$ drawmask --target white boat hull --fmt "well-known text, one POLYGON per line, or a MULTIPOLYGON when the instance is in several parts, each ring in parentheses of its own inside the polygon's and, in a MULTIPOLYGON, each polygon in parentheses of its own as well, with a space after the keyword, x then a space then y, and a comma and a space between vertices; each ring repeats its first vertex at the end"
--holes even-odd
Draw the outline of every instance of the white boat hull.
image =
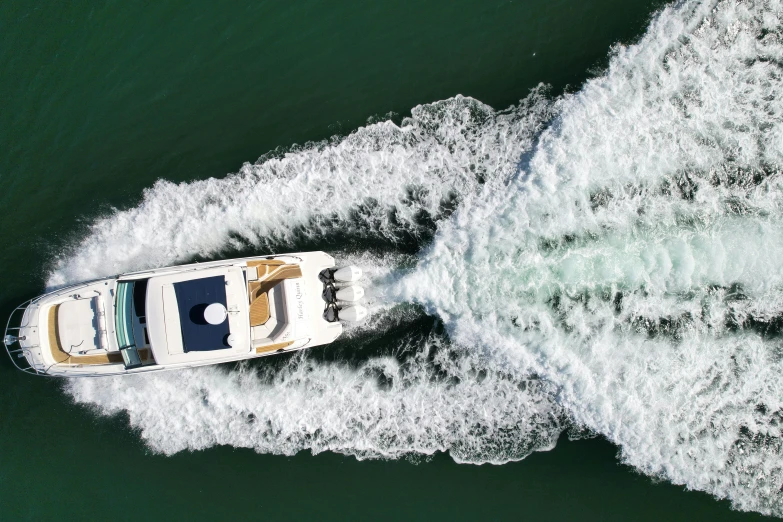
POLYGON ((34 299, 17 309, 22 315, 19 326, 7 326, 5 344, 18 368, 40 375, 71 377, 122 375, 161 371, 232 362, 300 350, 333 342, 344 330, 339 321, 327 320, 322 272, 334 268, 334 258, 323 252, 303 253, 243 258, 154 269, 91 281, 57 290, 34 299), (179 285, 208 280, 225 281, 226 320, 222 328, 229 333, 221 347, 194 347, 201 340, 189 328, 205 328, 198 317, 182 315, 182 294, 174 295, 179 285), (128 296, 124 294, 142 283, 147 296, 128 296))

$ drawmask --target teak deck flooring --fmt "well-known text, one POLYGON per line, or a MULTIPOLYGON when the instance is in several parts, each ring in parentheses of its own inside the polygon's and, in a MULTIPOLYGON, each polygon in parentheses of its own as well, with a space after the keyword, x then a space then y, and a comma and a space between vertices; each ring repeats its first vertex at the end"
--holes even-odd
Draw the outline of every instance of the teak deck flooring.
MULTIPOLYGON (((73 355, 64 351, 61 344, 57 325, 59 305, 55 305, 50 308, 48 320, 48 337, 51 354, 56 364, 85 365, 94 365, 123 363, 123 359, 120 352, 108 352, 104 354, 84 355, 73 355)), ((139 349, 138 352, 142 361, 148 361, 152 355, 148 349, 139 349)))
POLYGON ((249 314, 251 327, 261 325, 267 322, 270 316, 270 311, 268 291, 283 280, 302 277, 301 267, 294 264, 286 264, 278 260, 261 260, 247 262, 248 267, 256 267, 259 279, 248 283, 248 292, 250 304, 249 314))

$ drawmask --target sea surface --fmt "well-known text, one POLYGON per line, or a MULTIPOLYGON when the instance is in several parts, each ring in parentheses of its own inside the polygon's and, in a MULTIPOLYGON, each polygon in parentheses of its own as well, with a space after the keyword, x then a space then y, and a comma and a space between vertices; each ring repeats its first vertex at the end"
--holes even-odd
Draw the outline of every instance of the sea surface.
POLYGON ((0 310, 4 318, 19 302, 59 285, 149 267, 253 254, 321 249, 365 268, 371 318, 331 345, 288 356, 156 375, 61 381, 26 376, 0 356, 0 518, 7 520, 83 519, 166 520, 753 520, 783 516, 783 6, 778 0, 652 2, 551 0, 378 2, 2 2, 0 11, 0 310))

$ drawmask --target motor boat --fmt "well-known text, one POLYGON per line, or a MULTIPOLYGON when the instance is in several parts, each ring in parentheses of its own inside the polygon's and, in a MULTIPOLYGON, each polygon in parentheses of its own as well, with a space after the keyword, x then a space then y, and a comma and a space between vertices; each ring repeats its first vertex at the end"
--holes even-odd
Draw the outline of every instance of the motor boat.
POLYGON ((15 309, 8 321, 4 337, 5 347, 16 367, 30 374, 64 377, 124 375, 224 363, 294 351, 331 343, 341 335, 344 321, 362 321, 368 310, 357 303, 364 295, 363 288, 355 284, 363 275, 357 266, 336 267, 333 257, 321 251, 223 260, 153 269, 90 281, 55 290, 26 302, 15 309))

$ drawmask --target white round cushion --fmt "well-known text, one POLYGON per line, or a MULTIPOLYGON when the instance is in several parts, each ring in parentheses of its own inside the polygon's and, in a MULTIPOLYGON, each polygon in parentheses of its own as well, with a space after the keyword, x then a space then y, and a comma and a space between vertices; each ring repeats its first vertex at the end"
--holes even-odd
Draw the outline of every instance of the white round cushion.
POLYGON ((218 325, 224 322, 227 315, 227 311, 225 306, 220 303, 212 303, 205 308, 204 315, 204 319, 210 324, 214 325, 218 325))

